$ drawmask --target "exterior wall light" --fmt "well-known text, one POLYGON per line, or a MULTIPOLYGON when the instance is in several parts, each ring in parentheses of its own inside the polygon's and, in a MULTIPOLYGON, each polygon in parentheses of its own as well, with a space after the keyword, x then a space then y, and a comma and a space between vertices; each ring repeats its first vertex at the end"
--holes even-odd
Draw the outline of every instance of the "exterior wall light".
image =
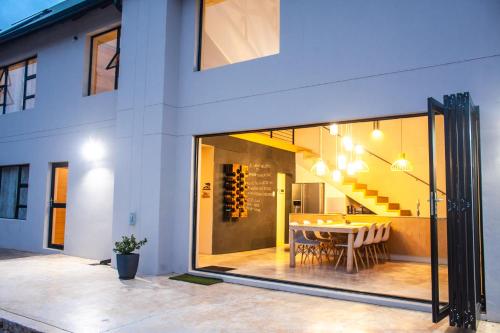
POLYGON ((91 138, 89 138, 84 144, 82 148, 82 154, 85 159, 93 162, 101 160, 105 155, 105 151, 104 146, 101 141, 91 138))

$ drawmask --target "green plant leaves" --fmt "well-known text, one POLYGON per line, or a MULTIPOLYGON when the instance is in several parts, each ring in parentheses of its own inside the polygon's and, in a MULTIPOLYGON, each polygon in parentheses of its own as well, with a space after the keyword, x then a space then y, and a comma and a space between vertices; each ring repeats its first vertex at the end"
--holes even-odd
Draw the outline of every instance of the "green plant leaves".
POLYGON ((125 255, 133 253, 135 250, 139 250, 141 247, 147 243, 147 237, 140 241, 137 241, 136 237, 132 234, 130 237, 124 236, 122 236, 122 240, 120 241, 115 242, 115 247, 113 250, 114 252, 125 255))

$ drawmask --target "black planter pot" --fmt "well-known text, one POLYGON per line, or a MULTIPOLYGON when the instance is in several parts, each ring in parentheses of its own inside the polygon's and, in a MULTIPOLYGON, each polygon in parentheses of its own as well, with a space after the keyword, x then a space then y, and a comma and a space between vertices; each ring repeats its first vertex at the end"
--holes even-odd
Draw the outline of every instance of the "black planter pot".
POLYGON ((139 254, 134 253, 130 254, 116 254, 117 260, 117 268, 120 279, 134 279, 137 271, 139 259, 139 254))

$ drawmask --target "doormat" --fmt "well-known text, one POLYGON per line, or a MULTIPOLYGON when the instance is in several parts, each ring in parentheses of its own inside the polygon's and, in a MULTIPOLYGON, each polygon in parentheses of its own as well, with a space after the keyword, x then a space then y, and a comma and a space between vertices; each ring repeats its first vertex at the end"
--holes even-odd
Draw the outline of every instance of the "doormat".
POLYGON ((225 272, 233 270, 235 270, 235 268, 219 266, 208 266, 199 268, 201 270, 215 271, 220 272, 225 272))
POLYGON ((207 285, 207 286, 223 282, 223 280, 214 278, 211 278, 196 276, 189 274, 183 274, 181 275, 173 276, 168 279, 170 279, 178 281, 182 281, 190 283, 198 284, 203 285, 207 285))

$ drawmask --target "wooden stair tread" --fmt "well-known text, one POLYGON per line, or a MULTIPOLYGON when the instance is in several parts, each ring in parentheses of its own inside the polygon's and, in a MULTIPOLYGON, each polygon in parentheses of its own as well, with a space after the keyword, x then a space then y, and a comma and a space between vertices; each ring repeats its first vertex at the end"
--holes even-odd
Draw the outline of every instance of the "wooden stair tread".
POLYGON ((408 210, 404 209, 402 210, 400 210, 400 216, 412 216, 411 211, 412 210, 408 210))

